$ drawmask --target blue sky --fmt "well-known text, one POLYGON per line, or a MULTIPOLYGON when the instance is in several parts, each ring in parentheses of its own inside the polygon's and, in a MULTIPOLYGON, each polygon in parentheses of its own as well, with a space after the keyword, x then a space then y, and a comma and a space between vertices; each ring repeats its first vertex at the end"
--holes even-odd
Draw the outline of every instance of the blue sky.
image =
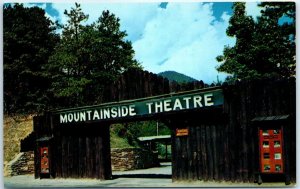
MULTIPOLYGON (((221 55, 225 45, 233 46, 236 39, 226 36, 226 30, 230 16, 232 15, 231 2, 191 2, 183 3, 175 2, 169 3, 159 2, 137 3, 139 2, 123 3, 81 3, 82 11, 89 15, 89 19, 85 24, 90 24, 98 19, 103 10, 109 10, 120 18, 121 30, 126 30, 128 35, 127 39, 131 41, 135 52, 135 58, 141 63, 145 70, 157 73, 170 70, 185 74, 199 80, 203 80, 206 83, 211 83, 217 81, 217 77, 222 80, 226 77, 226 74, 217 72, 216 67, 220 64, 215 60, 216 56, 221 55)), ((66 8, 68 10, 75 5, 72 3, 34 3, 38 6, 46 10, 46 15, 52 20, 57 20, 62 23, 66 23, 67 19, 63 13, 66 8)), ((255 17, 259 15, 260 11, 255 2, 246 2, 246 8, 247 14, 255 17)))

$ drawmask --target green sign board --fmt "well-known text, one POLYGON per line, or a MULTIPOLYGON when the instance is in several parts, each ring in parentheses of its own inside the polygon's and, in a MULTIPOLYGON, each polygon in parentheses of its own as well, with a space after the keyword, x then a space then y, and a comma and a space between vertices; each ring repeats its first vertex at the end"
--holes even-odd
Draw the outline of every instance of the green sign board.
POLYGON ((74 123, 79 122, 102 121, 125 118, 126 117, 144 116, 155 115, 170 112, 177 112, 196 109, 199 109, 207 107, 219 106, 223 104, 224 99, 223 96, 222 89, 218 88, 214 88, 210 90, 197 90, 185 92, 174 94, 164 95, 153 97, 120 102, 118 103, 111 103, 94 106, 65 110, 55 112, 59 117, 59 124, 74 123))

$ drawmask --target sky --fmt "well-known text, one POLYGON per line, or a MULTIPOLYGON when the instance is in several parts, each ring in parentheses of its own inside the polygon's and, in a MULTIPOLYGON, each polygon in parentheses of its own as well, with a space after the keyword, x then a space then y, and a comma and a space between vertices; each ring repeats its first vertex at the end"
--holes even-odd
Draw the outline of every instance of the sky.
MULTIPOLYGON (((226 30, 230 16, 232 15, 231 2, 188 2, 184 3, 176 2, 153 2, 141 3, 137 2, 123 3, 80 3, 84 13, 90 15, 86 24, 90 24, 98 19, 103 10, 108 10, 120 18, 121 30, 126 31, 128 35, 125 40, 130 40, 135 51, 135 57, 142 65, 144 69, 154 73, 166 71, 174 71, 185 74, 198 80, 202 80, 206 83, 212 83, 217 81, 217 79, 224 80, 227 74, 217 72, 216 68, 220 63, 216 62, 216 57, 222 53, 225 46, 233 46, 235 43, 235 39, 226 35, 226 30)), ((73 3, 36 3, 34 4, 26 4, 26 6, 38 6, 45 9, 47 17, 54 21, 57 20, 64 25, 68 21, 64 14, 64 10, 69 10, 76 5, 73 3)), ((256 2, 246 2, 246 12, 255 19, 260 13, 256 2)))

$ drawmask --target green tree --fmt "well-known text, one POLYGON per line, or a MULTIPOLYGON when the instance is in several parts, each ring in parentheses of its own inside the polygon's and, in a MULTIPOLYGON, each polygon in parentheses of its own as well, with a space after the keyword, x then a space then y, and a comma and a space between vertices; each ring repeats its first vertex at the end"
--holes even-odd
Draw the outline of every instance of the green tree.
POLYGON ((128 143, 129 144, 133 146, 138 146, 138 137, 152 136, 156 136, 158 131, 158 136, 159 135, 170 135, 171 133, 170 129, 164 123, 155 121, 151 120, 153 121, 145 121, 133 122, 122 124, 116 124, 112 125, 112 130, 110 131, 119 136, 117 137, 125 138, 128 143), (157 123, 158 125, 158 130, 157 129, 157 123))
POLYGON ((97 22, 92 25, 94 30, 94 39, 91 46, 90 51, 91 58, 90 59, 90 65, 88 69, 90 74, 89 76, 92 81, 91 86, 94 86, 88 91, 88 96, 94 98, 93 104, 102 102, 102 99, 104 88, 109 85, 118 78, 125 71, 131 68, 141 69, 140 65, 134 58, 134 51, 131 42, 124 39, 127 35, 125 31, 120 31, 120 19, 118 18, 107 10, 108 11, 103 11, 97 22))
POLYGON ((260 37, 262 37, 266 43, 269 42, 267 52, 266 52, 269 56, 269 60, 265 60, 271 64, 276 65, 274 69, 277 74, 283 77, 295 77, 296 55, 295 32, 296 32, 295 25, 295 3, 291 2, 265 2, 258 5, 263 8, 262 15, 258 20, 259 30, 260 37), (285 19, 287 22, 280 22, 281 19, 285 19))
MULTIPOLYGON (((74 9, 73 7, 69 13, 66 9, 64 13, 68 18, 67 24, 61 27, 63 28, 60 43, 56 46, 52 55, 49 59, 48 70, 49 70, 48 77, 52 79, 52 83, 49 92, 53 94, 54 98, 57 102, 56 106, 67 101, 71 104, 77 105, 81 104, 83 96, 81 95, 91 81, 86 77, 85 73, 85 69, 87 63, 85 59, 88 55, 88 51, 92 39, 88 40, 86 32, 88 27, 84 26, 83 23, 88 20, 88 15, 85 15, 82 11, 79 4, 76 3, 74 9)), ((67 104, 62 104, 62 107, 66 105, 67 104)))
POLYGON ((246 15, 245 7, 245 3, 238 2, 233 4, 234 13, 229 22, 229 26, 226 31, 228 36, 235 37, 236 41, 235 46, 231 47, 227 46, 224 48, 223 55, 217 57, 217 61, 221 62, 221 65, 217 69, 218 71, 232 74, 232 79, 246 79, 268 77, 276 76, 277 77, 293 77, 295 74, 295 42, 294 44, 295 29, 294 25, 295 21, 294 15, 295 11, 294 3, 262 3, 260 6, 265 8, 260 17, 259 16, 256 23, 252 17, 246 15), (281 24, 279 20, 285 16, 289 17, 290 23, 281 24))
POLYGON ((88 18, 82 11, 79 4, 76 3, 74 8, 72 8, 70 12, 64 11, 68 18, 68 23, 63 28, 61 43, 55 48, 55 52, 50 59, 50 74, 53 78, 52 93, 58 98, 63 100, 66 106, 76 106, 90 104, 101 103, 104 88, 109 85, 122 73, 128 69, 134 67, 140 69, 139 63, 133 58, 134 54, 131 43, 125 40, 126 32, 120 30, 120 20, 108 11, 103 11, 98 21, 90 25, 83 25, 88 18))
POLYGON ((4 56, 4 111, 7 113, 21 113, 43 111, 50 102, 46 91, 50 84, 49 80, 45 75, 45 66, 50 55, 59 38, 54 32, 55 28, 53 24, 49 19, 45 17, 45 11, 37 7, 26 8, 21 4, 17 4, 13 5, 5 4, 3 11, 3 34, 4 56))

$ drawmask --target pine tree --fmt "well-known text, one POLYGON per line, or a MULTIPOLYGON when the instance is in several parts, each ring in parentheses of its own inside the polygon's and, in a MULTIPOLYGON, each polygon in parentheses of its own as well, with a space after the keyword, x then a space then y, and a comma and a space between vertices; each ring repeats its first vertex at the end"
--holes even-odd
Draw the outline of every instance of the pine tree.
POLYGON ((58 100, 64 106, 76 106, 101 103, 103 94, 104 88, 109 85, 118 78, 120 74, 130 68, 136 68, 140 69, 140 65, 134 58, 134 52, 131 43, 125 40, 126 35, 126 31, 120 31, 120 20, 108 11, 103 11, 98 21, 90 25, 83 25, 88 18, 82 11, 79 4, 75 4, 75 8, 72 8, 70 12, 64 11, 68 18, 68 22, 63 28, 63 32, 61 42, 56 48, 54 54, 50 57, 49 75, 53 77, 52 92, 58 100))
POLYGON ((10 5, 6 3, 3 10, 3 29, 4 61, 4 111, 7 113, 21 113, 41 111, 45 109, 50 102, 49 97, 46 91, 50 84, 49 80, 45 76, 47 60, 59 39, 57 35, 54 32, 55 28, 53 23, 49 19, 45 17, 45 11, 37 7, 26 8, 21 4, 10 5))
POLYGON ((259 6, 265 7, 265 11, 262 11, 262 15, 258 19, 256 23, 252 17, 246 15, 245 7, 245 3, 234 3, 233 8, 234 12, 229 22, 229 26, 227 30, 227 35, 236 38, 236 44, 232 47, 225 47, 222 55, 217 57, 217 61, 221 62, 221 65, 216 70, 232 74, 233 79, 248 79, 270 77, 293 77, 295 74, 295 45, 293 37, 294 37, 295 28, 292 27, 295 21, 293 17, 295 10, 294 3, 264 3, 259 6), (279 21, 285 13, 291 15, 291 24, 285 24, 281 25, 279 21), (285 29, 289 27, 289 31, 285 29))
POLYGON ((87 62, 83 61, 89 52, 85 53, 89 48, 89 43, 84 41, 83 38, 85 36, 86 28, 83 24, 89 17, 83 13, 81 8, 79 4, 75 3, 75 8, 72 8, 69 13, 66 9, 64 13, 68 18, 67 24, 63 25, 63 29, 60 43, 56 46, 54 52, 50 58, 48 66, 48 77, 52 79, 52 85, 49 91, 53 94, 54 98, 57 103, 55 106, 57 106, 65 101, 69 101, 69 104, 73 104, 78 106, 82 102, 82 98, 81 93, 85 90, 87 86, 91 81, 86 77, 84 67, 87 62))

